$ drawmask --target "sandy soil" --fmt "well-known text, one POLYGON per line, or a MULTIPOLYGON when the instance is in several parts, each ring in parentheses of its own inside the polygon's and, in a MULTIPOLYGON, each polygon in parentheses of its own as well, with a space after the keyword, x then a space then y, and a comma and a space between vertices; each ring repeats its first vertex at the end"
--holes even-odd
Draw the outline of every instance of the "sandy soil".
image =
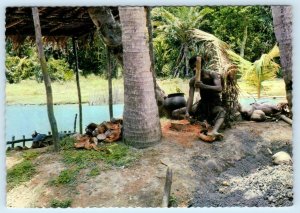
MULTIPOLYGON (((193 128, 190 132, 178 132, 169 130, 169 122, 165 121, 162 126, 163 130, 163 142, 153 147, 137 151, 143 155, 134 165, 127 168, 104 168, 103 164, 99 163, 100 175, 93 177, 86 176, 87 171, 82 170, 76 186, 70 187, 57 187, 47 184, 48 180, 58 175, 65 167, 58 154, 49 153, 45 152, 36 159, 39 163, 37 167, 38 173, 33 179, 7 192, 7 207, 49 207, 50 201, 54 199, 63 200, 68 198, 73 200, 72 207, 157 207, 161 205, 167 167, 168 165, 173 170, 173 179, 171 192, 172 198, 176 200, 174 205, 179 207, 200 206, 229 206, 244 205, 253 206, 257 205, 268 206, 280 206, 291 205, 293 196, 290 192, 292 188, 292 166, 274 166, 271 161, 271 157, 266 148, 271 149, 274 153, 281 150, 285 150, 291 154, 292 132, 292 127, 282 121, 261 123, 249 122, 239 122, 231 128, 224 131, 225 138, 221 141, 206 143, 199 140, 196 136, 197 128, 193 128), (282 182, 282 187, 277 189, 271 188, 274 180, 282 182), (264 174, 274 172, 273 176, 269 174, 269 179, 258 179, 264 174), (258 183, 253 183, 251 188, 250 182, 245 180, 256 178, 258 183), (278 190, 285 188, 284 194, 279 199, 278 190), (226 180, 227 184, 222 185, 226 180)), ((7 168, 20 161, 19 153, 14 151, 7 159, 7 168)))

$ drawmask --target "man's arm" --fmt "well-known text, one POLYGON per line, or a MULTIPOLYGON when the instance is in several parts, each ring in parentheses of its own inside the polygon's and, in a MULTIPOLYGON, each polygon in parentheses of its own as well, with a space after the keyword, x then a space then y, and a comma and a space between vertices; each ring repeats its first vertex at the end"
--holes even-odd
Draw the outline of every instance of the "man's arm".
POLYGON ((202 89, 211 90, 216 92, 220 92, 222 91, 221 76, 219 73, 213 72, 211 74, 212 79, 213 77, 214 86, 203 84, 202 81, 194 86, 199 87, 202 89))
POLYGON ((190 80, 189 85, 189 96, 187 102, 186 112, 186 116, 189 117, 189 113, 190 113, 192 108, 194 96, 195 89, 193 85, 194 85, 195 81, 194 78, 190 80))

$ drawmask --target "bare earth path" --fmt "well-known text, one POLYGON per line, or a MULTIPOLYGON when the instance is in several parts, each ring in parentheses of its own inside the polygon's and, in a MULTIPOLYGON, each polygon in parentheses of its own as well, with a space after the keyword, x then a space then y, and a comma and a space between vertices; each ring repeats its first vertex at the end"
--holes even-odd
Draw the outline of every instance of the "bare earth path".
MULTIPOLYGON (((90 177, 86 175, 87 171, 82 170, 75 186, 70 188, 50 186, 47 182, 50 178, 58 175, 65 167, 58 154, 45 152, 36 159, 39 163, 37 167, 38 174, 30 181, 12 189, 7 194, 7 207, 49 207, 50 202, 53 198, 60 200, 72 198, 72 207, 159 207, 161 203, 167 165, 173 170, 173 180, 171 194, 177 206, 183 207, 194 206, 205 206, 244 205, 254 206, 259 205, 267 206, 290 205, 292 201, 292 167, 284 166, 274 166, 271 161, 271 156, 268 152, 267 147, 274 152, 284 150, 291 154, 292 132, 292 127, 282 121, 261 123, 249 122, 241 122, 224 131, 225 139, 211 144, 202 142, 195 136, 195 132, 177 132, 168 130, 168 122, 164 121, 163 126, 163 138, 162 143, 156 146, 138 151, 142 156, 135 164, 127 168, 105 168, 99 163, 100 173, 97 177, 90 177), (274 190, 270 184, 280 180, 282 187, 274 190), (271 174, 268 179, 260 178, 267 172, 271 174), (256 178, 257 184, 246 180, 256 178), (279 199, 278 190, 285 192, 279 199), (259 189, 259 183, 263 185, 259 189)), ((7 157, 7 168, 20 161, 20 153, 16 152, 7 157)))

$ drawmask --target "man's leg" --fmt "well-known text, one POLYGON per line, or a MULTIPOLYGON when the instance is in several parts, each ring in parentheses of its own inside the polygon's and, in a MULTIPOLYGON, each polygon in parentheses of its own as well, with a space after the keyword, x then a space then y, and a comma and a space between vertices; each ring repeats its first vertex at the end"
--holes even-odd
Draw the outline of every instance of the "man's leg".
POLYGON ((212 131, 208 133, 208 135, 213 136, 222 136, 222 134, 218 132, 220 128, 224 121, 226 112, 225 111, 222 107, 218 106, 217 106, 213 108, 212 113, 215 114, 216 114, 216 116, 215 120, 216 120, 212 131))

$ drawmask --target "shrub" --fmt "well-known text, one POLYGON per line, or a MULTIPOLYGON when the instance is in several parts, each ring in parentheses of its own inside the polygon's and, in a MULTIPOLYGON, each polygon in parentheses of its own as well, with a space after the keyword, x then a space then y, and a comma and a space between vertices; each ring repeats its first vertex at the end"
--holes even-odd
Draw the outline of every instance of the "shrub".
POLYGON ((51 199, 50 206, 50 207, 55 208, 67 208, 71 206, 72 202, 72 200, 68 199, 62 201, 56 200, 58 199, 53 199, 52 201, 51 199))

